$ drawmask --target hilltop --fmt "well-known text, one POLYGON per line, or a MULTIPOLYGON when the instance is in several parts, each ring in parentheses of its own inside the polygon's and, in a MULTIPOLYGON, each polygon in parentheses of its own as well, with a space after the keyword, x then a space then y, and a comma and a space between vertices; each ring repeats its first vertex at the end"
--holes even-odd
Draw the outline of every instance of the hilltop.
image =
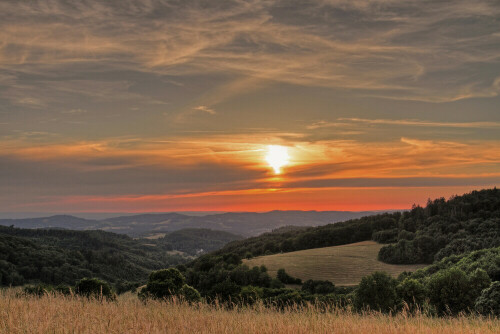
POLYGON ((244 212, 233 212, 200 216, 193 216, 175 213, 130 215, 98 220, 87 219, 64 215, 37 218, 15 219, 0 219, 0 225, 24 228, 60 228, 76 230, 102 230, 117 233, 126 234, 132 237, 144 237, 153 236, 183 229, 190 229, 199 228, 223 231, 242 236, 255 236, 281 227, 293 225, 303 227, 316 226, 328 224, 373 214, 375 212, 323 211, 271 211, 266 213, 244 212))

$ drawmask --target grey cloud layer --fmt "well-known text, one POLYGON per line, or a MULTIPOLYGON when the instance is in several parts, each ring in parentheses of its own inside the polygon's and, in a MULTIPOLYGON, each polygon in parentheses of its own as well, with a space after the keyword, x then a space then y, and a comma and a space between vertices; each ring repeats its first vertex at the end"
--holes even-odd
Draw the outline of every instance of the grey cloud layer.
MULTIPOLYGON (((448 101, 462 98, 496 96, 500 89, 500 5, 495 1, 271 1, 263 0, 241 1, 63 1, 6 1, 0 4, 0 66, 13 76, 19 90, 23 91, 21 73, 26 71, 48 76, 54 67, 85 63, 87 67, 97 64, 137 71, 179 75, 194 75, 209 72, 303 85, 360 90, 364 94, 400 99, 411 99, 429 101, 448 101)), ((27 100, 19 102, 36 106, 39 101, 28 94, 27 100)))

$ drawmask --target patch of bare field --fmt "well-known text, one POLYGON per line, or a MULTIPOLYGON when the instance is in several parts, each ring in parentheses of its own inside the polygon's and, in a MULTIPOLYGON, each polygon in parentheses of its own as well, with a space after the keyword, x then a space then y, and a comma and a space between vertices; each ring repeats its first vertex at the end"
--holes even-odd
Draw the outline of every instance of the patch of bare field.
POLYGON ((384 271, 395 277, 405 271, 414 271, 426 265, 396 265, 383 263, 377 259, 378 253, 382 245, 372 241, 365 241, 356 243, 338 246, 311 249, 286 253, 277 254, 257 257, 244 261, 249 267, 264 265, 268 268, 269 274, 275 276, 278 269, 282 268, 286 270, 291 276, 299 278, 304 281, 309 279, 320 280, 328 280, 339 286, 349 286, 356 285, 360 282, 362 277, 370 274, 376 271, 384 271))

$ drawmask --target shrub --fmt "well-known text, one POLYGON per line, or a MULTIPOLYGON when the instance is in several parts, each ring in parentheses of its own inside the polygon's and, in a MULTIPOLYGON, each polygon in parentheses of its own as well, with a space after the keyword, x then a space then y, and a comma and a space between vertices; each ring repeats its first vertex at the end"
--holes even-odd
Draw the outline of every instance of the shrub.
POLYGON ((358 287, 355 291, 355 306, 359 309, 368 308, 374 310, 378 310, 382 312, 388 312, 395 309, 399 301, 396 290, 397 281, 384 272, 376 272, 368 276, 363 277, 358 287))
POLYGON ((396 289, 400 300, 405 303, 409 306, 410 310, 414 310, 417 306, 421 306, 424 304, 426 297, 426 290, 424 285, 417 280, 409 278, 405 278, 402 282, 397 285, 396 289))
POLYGON ((292 277, 283 269, 279 269, 277 272, 277 277, 282 283, 287 284, 300 284, 302 283, 301 279, 292 277))
POLYGON ((157 299, 161 299, 170 297, 175 295, 179 295, 183 286, 185 281, 184 276, 180 273, 178 269, 174 268, 168 268, 170 269, 165 269, 154 271, 150 274, 149 279, 147 285, 143 288, 139 294, 139 298, 147 298, 149 297, 157 299))
POLYGON ((115 290, 117 293, 118 294, 122 294, 128 291, 135 292, 137 292, 136 291, 140 284, 136 282, 118 281, 115 285, 115 290))
POLYGON ((72 288, 70 286, 62 284, 55 286, 54 291, 56 291, 58 293, 65 295, 71 295, 72 293, 72 288))
POLYGON ((480 294, 482 289, 488 287, 491 281, 485 271, 480 269, 477 270, 469 276, 462 270, 455 268, 442 270, 432 275, 427 285, 431 304, 436 307, 436 311, 440 314, 444 314, 448 313, 455 314, 473 309, 475 300, 480 294))
POLYGON ((276 278, 272 278, 270 282, 270 288, 275 289, 285 288, 284 287, 285 285, 278 279, 276 278))
POLYGON ((266 300, 267 303, 281 308, 283 307, 290 306, 298 304, 302 304, 304 301, 302 296, 297 290, 291 289, 281 289, 284 290, 280 293, 266 300))
POLYGON ((187 301, 192 303, 196 303, 201 301, 202 299, 200 294, 196 289, 189 285, 185 284, 184 284, 180 290, 180 295, 187 301))
POLYGON ((101 300, 105 298, 109 300, 114 300, 115 296, 109 284, 106 282, 93 278, 83 278, 76 284, 75 289, 75 294, 83 296, 89 298, 95 298, 101 300))
POLYGON ((413 240, 415 237, 415 233, 410 231, 405 230, 401 230, 398 235, 397 238, 399 240, 413 240))
POLYGON ((480 297, 476 300, 475 305, 476 311, 484 315, 489 315, 500 316, 500 280, 495 282, 491 283, 491 285, 487 288, 482 291, 480 297))
POLYGON ((335 287, 333 283, 329 281, 325 280, 324 281, 320 280, 308 280, 302 284, 302 291, 303 291, 310 294, 327 294, 334 293, 335 291, 335 287))
POLYGON ((37 296, 40 297, 51 292, 53 292, 53 287, 49 285, 43 284, 38 284, 34 285, 31 285, 24 287, 23 292, 27 295, 37 296))
POLYGON ((372 234, 372 240, 373 240, 379 243, 393 243, 397 241, 398 233, 398 229, 389 229, 391 230, 387 230, 377 231, 372 234))
POLYGON ((240 293, 242 302, 248 304, 253 304, 258 300, 262 298, 263 294, 263 289, 258 287, 252 286, 246 286, 242 288, 240 293))

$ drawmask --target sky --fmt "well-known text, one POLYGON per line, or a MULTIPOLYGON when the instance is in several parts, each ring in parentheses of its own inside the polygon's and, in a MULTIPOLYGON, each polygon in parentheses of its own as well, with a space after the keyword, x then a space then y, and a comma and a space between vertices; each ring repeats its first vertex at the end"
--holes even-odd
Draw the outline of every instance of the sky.
POLYGON ((444 197, 500 185, 500 5, 498 1, 323 0, 311 1, 280 0, 176 1, 157 0, 67 1, 59 0, 27 1, 0 1, 0 212, 124 212, 318 210, 368 210, 407 209, 413 204, 425 204, 428 198, 444 197), (265 159, 271 147, 284 147, 289 161, 276 172, 265 159))

